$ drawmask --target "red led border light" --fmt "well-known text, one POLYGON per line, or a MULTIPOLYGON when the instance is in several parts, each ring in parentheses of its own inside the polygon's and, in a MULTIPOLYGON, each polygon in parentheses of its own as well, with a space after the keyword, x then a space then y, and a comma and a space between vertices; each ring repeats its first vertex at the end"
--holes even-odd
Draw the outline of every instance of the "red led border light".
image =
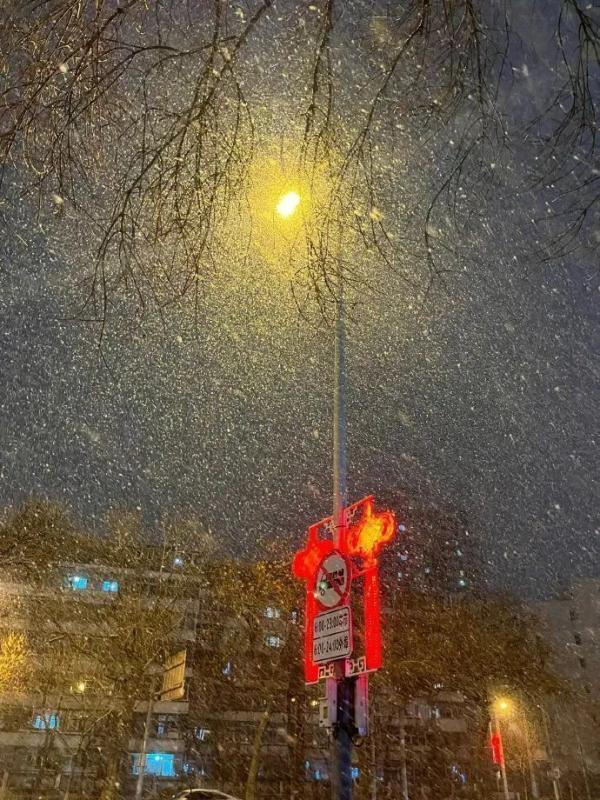
POLYGON ((375 512, 374 507, 374 496, 369 496, 344 509, 346 524, 340 532, 339 543, 335 547, 331 538, 323 538, 320 532, 332 529, 332 518, 328 517, 309 527, 306 546, 295 554, 292 566, 294 576, 304 581, 306 586, 305 629, 305 643, 304 652, 305 678, 308 683, 316 682, 318 678, 318 666, 312 660, 314 619, 320 610, 315 595, 315 586, 318 569, 324 558, 335 550, 350 560, 352 573, 351 579, 363 577, 364 635, 366 666, 368 672, 382 667, 382 648, 378 558, 383 547, 394 538, 396 526, 392 511, 375 512))

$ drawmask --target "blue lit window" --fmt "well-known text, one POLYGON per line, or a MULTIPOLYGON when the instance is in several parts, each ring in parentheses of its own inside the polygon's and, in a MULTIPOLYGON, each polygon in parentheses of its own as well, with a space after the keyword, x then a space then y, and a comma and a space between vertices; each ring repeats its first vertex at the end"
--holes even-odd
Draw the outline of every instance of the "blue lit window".
POLYGON ((119 589, 119 585, 118 581, 106 579, 102 583, 102 591, 110 593, 117 593, 119 589))
POLYGON ((464 578, 460 578, 458 581, 458 585, 461 589, 462 588, 466 587, 466 582, 464 578))
POLYGON ((267 646, 271 647, 276 648, 280 647, 282 643, 281 637, 274 635, 268 635, 265 639, 267 646))
POLYGON ((353 780, 355 780, 359 778, 360 774, 360 768, 358 767, 352 767, 351 770, 351 776, 353 780))
MULTIPOLYGON (((146 762, 144 772, 147 774, 163 777, 176 777, 175 764, 175 755, 171 753, 148 753, 146 756, 146 762)), ((137 775, 140 771, 140 754, 135 752, 132 756, 132 774, 137 775)))
POLYGON ((182 557, 180 556, 176 556, 173 561, 173 566, 176 567, 182 567, 184 562, 182 557))
POLYGON ((267 607, 265 610, 265 617, 271 619, 275 619, 273 618, 279 619, 281 616, 281 611, 279 608, 271 607, 267 607))
POLYGON ((88 585, 88 578, 84 576, 78 575, 71 575, 67 577, 67 583, 69 587, 75 590, 83 590, 87 589, 88 585))
POLYGON ((38 713, 34 714, 33 723, 33 727, 39 730, 53 729, 57 729, 59 724, 59 719, 58 714, 51 712, 46 712, 42 714, 38 713))

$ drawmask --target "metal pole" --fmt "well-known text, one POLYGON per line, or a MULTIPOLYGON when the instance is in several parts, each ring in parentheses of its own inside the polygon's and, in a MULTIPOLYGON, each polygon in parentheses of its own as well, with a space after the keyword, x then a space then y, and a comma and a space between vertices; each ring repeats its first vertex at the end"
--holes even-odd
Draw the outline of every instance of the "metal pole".
MULTIPOLYGON (((343 270, 340 258, 337 263, 337 285, 335 333, 334 382, 333 405, 333 497, 334 543, 337 548, 344 539, 346 521, 344 512, 347 501, 346 466, 346 409, 345 404, 346 374, 345 351, 345 315, 343 270)), ((354 723, 354 679, 343 676, 337 680, 337 721, 332 742, 331 774, 332 800, 352 800, 352 738, 354 723)))
POLYGON ((400 739, 401 770, 401 794, 402 800, 409 800, 408 777, 407 771, 406 742, 405 719, 403 715, 400 739))
POLYGON ((552 770, 552 780, 554 796, 555 800, 561 800, 559 784, 555 774, 556 766, 554 763, 553 754, 553 750, 550 736, 547 713, 543 707, 538 704, 538 707, 541 713, 545 735, 548 759, 552 770))
POLYGON ((136 783, 135 796, 135 800, 141 800, 143 793, 145 774, 147 749, 152 716, 154 704, 154 678, 151 685, 151 691, 149 696, 144 728, 141 751, 139 757, 139 770, 136 783))
POLYGON ((346 340, 344 290, 342 265, 338 261, 335 336, 333 431, 333 511, 335 530, 334 545, 339 546, 344 534, 345 525, 344 510, 347 501, 346 464, 346 410, 345 406, 346 384, 345 339, 346 340))
POLYGON ((509 800, 510 795, 508 787, 504 753, 502 737, 498 715, 494 713, 493 718, 495 732, 499 739, 501 756, 500 759, 500 766, 503 790, 504 800, 509 800))
POLYGON ((525 741, 529 772, 530 776, 531 792, 533 800, 538 800, 539 796, 539 792, 531 750, 531 746, 529 736, 527 725, 527 720, 524 720, 523 728, 524 732, 525 741))

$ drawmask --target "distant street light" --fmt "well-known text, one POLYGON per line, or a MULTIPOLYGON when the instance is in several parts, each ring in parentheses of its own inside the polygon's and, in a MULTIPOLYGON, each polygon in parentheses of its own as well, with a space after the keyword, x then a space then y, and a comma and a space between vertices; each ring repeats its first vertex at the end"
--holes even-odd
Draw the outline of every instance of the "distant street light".
MULTIPOLYGON (((515 717, 517 709, 517 704, 511 697, 503 696, 495 699, 492 704, 492 715, 495 721, 496 735, 498 738, 502 755, 500 767, 503 781, 504 792, 506 800, 508 800, 508 790, 503 752, 503 747, 500 729, 499 718, 502 717, 507 719, 515 717)), ((539 790, 536 777, 531 750, 531 745, 526 720, 523 720, 522 729, 525 745, 531 784, 531 792, 533 800, 539 799, 539 790)))
POLYGON ((492 718, 491 727, 491 739, 493 756, 500 769, 504 796, 504 800, 509 800, 510 796, 507 779, 502 736, 500 725, 500 716, 508 716, 512 706, 511 702, 506 698, 497 698, 492 702, 491 709, 491 714, 492 718))

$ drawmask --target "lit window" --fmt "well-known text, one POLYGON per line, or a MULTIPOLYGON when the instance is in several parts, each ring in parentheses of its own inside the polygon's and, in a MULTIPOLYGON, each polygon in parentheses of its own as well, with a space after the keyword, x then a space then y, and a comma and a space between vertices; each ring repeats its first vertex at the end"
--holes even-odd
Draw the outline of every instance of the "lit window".
POLYGON ((351 770, 351 776, 353 780, 357 780, 359 778, 360 774, 360 768, 358 767, 352 767, 351 770))
POLYGON ((88 585, 88 578, 84 576, 78 575, 71 575, 67 577, 67 585, 71 588, 75 590, 83 590, 87 589, 88 585))
POLYGON ((462 588, 466 587, 466 582, 464 578, 460 578, 458 581, 458 585, 461 589, 462 588))
POLYGON ((230 675, 232 672, 232 664, 229 660, 224 666, 222 669, 222 673, 225 675, 230 675))
POLYGON ((118 581, 105 579, 102 584, 102 591, 110 593, 117 593, 119 589, 119 585, 118 581))
POLYGON ((202 727, 196 727, 194 730, 194 734, 196 739, 203 742, 207 740, 210 734, 210 730, 202 727))
POLYGON ((176 556, 173 561, 173 566, 176 567, 182 567, 184 562, 182 557, 180 556, 176 556))
POLYGON ((46 712, 42 714, 36 713, 34 716, 32 724, 34 728, 40 730, 53 729, 57 729, 59 724, 59 717, 57 713, 53 712, 46 712))
POLYGON ((266 642, 267 646, 271 647, 276 648, 280 647, 282 643, 281 637, 274 635, 268 635, 266 638, 266 642))
POLYGON ((267 607, 265 610, 265 617, 271 619, 279 619, 281 616, 281 611, 279 608, 271 607, 267 607))
MULTIPOLYGON (((175 755, 170 753, 147 753, 144 773, 162 777, 176 777, 175 764, 174 765, 175 755)), ((135 776, 140 773, 141 754, 135 752, 132 756, 132 772, 135 776)))

